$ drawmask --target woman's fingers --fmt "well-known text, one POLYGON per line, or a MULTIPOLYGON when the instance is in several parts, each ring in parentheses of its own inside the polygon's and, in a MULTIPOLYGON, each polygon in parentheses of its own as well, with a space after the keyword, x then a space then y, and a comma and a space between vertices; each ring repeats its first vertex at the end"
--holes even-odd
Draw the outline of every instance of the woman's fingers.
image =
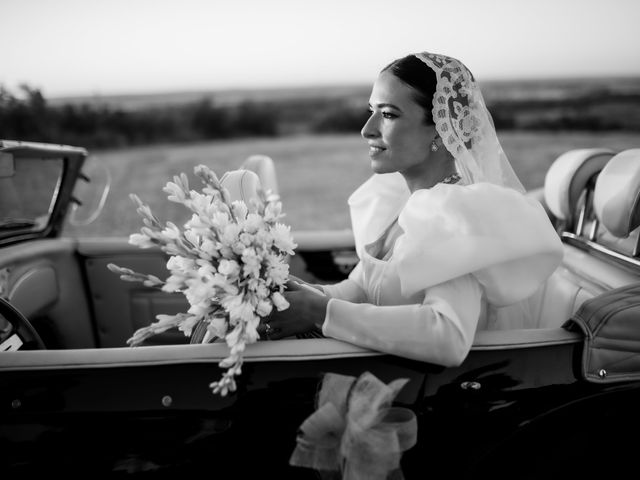
POLYGON ((293 327, 292 323, 290 318, 286 317, 282 317, 278 316, 277 318, 273 318, 269 323, 271 328, 270 329, 270 337, 273 339, 279 339, 288 336, 292 335, 293 327))
POLYGON ((298 277, 290 274, 288 278, 287 284, 287 288, 291 290, 297 290, 301 287, 300 286, 305 284, 306 282, 298 277))
POLYGON ((324 291, 320 285, 312 284, 303 281, 298 279, 289 279, 286 285, 286 289, 291 292, 292 291, 297 291, 304 290, 308 291, 317 295, 325 295, 324 291))
POLYGON ((285 296, 291 307, 281 311, 274 311, 265 319, 261 323, 262 327, 259 330, 261 338, 274 340, 291 337, 295 335, 317 330, 317 325, 321 325, 324 320, 326 309, 326 305, 329 299, 326 295, 311 287, 304 284, 298 291, 286 292, 285 296))
POLYGON ((262 340, 276 340, 285 336, 282 333, 282 323, 268 318, 267 320, 260 323, 257 328, 257 332, 262 340))
POLYGON ((287 281, 286 285, 286 289, 289 291, 297 291, 302 289, 301 284, 298 280, 292 279, 291 278, 287 281))

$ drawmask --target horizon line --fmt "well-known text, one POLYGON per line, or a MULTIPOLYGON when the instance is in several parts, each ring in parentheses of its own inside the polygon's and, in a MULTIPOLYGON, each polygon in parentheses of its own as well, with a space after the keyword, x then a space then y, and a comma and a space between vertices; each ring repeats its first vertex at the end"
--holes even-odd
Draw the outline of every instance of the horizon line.
MULTIPOLYGON (((139 90, 135 89, 118 91, 99 91, 57 94, 47 95, 43 88, 31 87, 45 92, 45 98, 58 101, 63 100, 85 98, 111 98, 148 97, 168 95, 185 95, 223 93, 278 92, 347 88, 351 89, 371 88, 371 82, 332 82, 330 83, 306 84, 290 84, 259 86, 242 86, 238 87, 228 86, 213 87, 209 88, 203 87, 181 87, 152 90, 139 90)), ((635 80, 640 81, 640 74, 616 74, 612 75, 584 76, 577 75, 569 76, 489 78, 478 80, 479 85, 488 84, 513 83, 556 82, 593 82, 616 79, 628 81, 635 80)))

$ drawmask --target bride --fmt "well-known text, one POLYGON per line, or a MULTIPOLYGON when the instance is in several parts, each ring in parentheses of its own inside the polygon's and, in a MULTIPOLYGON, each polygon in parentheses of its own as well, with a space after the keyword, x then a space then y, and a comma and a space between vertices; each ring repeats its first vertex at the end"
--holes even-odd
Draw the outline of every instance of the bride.
POLYGON ((347 279, 335 285, 302 285, 296 278, 286 296, 291 308, 271 315, 258 329, 265 338, 278 339, 318 329, 326 336, 392 354, 448 366, 459 365, 468 354, 477 329, 526 328, 532 320, 527 301, 557 267, 562 257, 561 243, 542 206, 524 194, 524 190, 504 154, 478 86, 471 72, 458 59, 425 52, 400 58, 383 68, 372 88, 369 104, 370 116, 360 132, 367 143, 373 175, 350 196, 349 205, 359 262, 347 279))

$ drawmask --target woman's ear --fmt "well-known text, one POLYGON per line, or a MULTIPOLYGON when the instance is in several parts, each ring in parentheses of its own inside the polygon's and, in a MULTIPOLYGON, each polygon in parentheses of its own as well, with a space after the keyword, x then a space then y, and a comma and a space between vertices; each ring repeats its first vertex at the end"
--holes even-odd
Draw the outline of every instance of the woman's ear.
POLYGON ((445 146, 442 143, 441 138, 435 130, 435 126, 433 129, 433 135, 431 136, 431 140, 429 144, 431 152, 435 152, 437 151, 445 146))

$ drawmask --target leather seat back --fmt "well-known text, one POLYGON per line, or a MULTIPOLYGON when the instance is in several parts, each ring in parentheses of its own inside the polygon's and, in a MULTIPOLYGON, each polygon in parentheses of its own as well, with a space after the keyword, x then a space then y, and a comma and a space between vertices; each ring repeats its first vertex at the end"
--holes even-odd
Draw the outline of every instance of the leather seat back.
POLYGON ((639 235, 640 229, 640 148, 626 150, 614 156, 602 171, 596 182, 594 200, 594 210, 599 223, 598 228, 597 242, 603 246, 618 253, 635 258, 640 257, 639 235))
POLYGON ((577 233, 581 230, 584 217, 590 207, 591 197, 597 176, 607 163, 615 154, 613 150, 598 148, 587 148, 571 150, 558 157, 550 167, 546 174, 544 186, 544 197, 545 203, 554 216, 560 221, 560 229, 577 233))

